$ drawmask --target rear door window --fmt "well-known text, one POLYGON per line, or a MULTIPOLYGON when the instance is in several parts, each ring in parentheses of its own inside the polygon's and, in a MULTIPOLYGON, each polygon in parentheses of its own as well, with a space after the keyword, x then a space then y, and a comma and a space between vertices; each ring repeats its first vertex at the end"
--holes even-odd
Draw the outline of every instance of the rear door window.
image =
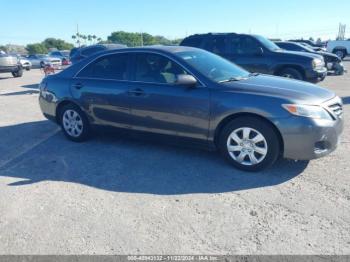
POLYGON ((107 79, 118 80, 128 80, 128 76, 129 54, 113 54, 111 55, 107 55, 99 58, 94 61, 84 68, 76 77, 89 78, 107 79))

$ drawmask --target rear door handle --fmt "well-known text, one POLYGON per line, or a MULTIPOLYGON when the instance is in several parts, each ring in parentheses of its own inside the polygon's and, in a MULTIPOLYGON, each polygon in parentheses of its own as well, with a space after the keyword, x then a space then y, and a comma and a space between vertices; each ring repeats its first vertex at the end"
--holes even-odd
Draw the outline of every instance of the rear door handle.
POLYGON ((81 89, 84 85, 81 83, 76 83, 72 85, 73 87, 77 89, 81 89))
POLYGON ((129 95, 138 96, 143 96, 145 94, 144 90, 140 89, 141 88, 138 88, 130 90, 128 92, 129 95))

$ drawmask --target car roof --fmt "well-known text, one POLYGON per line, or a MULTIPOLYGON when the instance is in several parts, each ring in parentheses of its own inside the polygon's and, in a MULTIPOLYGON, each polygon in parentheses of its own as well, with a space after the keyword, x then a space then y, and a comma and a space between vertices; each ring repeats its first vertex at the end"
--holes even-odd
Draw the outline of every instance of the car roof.
MULTIPOLYGON (((154 46, 134 47, 130 47, 118 48, 117 50, 119 51, 128 52, 143 52, 141 51, 149 52, 156 51, 166 53, 170 53, 174 54, 180 52, 190 51, 201 50, 201 49, 196 48, 192 47, 180 46, 170 46, 154 45, 154 46)), ((105 50, 97 53, 100 55, 103 54, 115 53, 116 49, 113 50, 105 50)))
POLYGON ((219 36, 234 35, 239 35, 241 34, 233 33, 207 33, 203 34, 197 34, 191 35, 185 38, 199 37, 212 36, 219 36))

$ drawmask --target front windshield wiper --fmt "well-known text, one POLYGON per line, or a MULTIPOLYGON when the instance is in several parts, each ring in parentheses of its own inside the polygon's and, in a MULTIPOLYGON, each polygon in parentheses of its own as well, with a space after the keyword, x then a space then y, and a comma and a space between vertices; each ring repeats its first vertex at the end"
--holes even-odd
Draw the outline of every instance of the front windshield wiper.
POLYGON ((239 81, 247 79, 246 77, 231 77, 231 78, 219 81, 218 83, 225 83, 230 82, 239 81))

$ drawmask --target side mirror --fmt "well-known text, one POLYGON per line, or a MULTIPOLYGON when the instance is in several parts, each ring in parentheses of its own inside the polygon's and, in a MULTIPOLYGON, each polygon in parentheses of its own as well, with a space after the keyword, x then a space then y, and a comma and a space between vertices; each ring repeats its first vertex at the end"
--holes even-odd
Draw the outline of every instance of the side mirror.
POLYGON ((181 75, 177 75, 176 85, 177 83, 177 85, 181 85, 189 87, 195 87, 197 83, 197 81, 192 75, 180 74, 181 75))

